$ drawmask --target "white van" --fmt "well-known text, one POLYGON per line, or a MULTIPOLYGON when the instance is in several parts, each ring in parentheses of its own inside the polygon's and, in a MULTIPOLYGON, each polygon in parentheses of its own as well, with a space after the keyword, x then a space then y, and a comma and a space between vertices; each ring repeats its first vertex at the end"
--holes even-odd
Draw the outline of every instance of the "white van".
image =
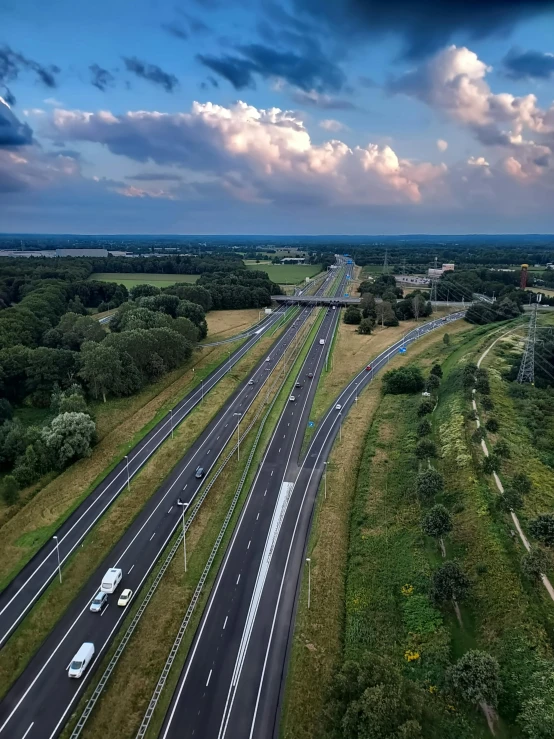
POLYGON ((108 593, 113 593, 116 589, 122 578, 122 570, 118 568, 110 568, 105 574, 102 580, 101 587, 101 591, 108 593))
POLYGON ((68 676, 71 678, 81 678, 87 667, 93 658, 95 651, 94 644, 89 642, 84 642, 81 646, 73 658, 68 669, 68 676))
POLYGON ((320 339, 319 342, 320 345, 324 345, 325 344, 325 340, 324 339, 320 339))

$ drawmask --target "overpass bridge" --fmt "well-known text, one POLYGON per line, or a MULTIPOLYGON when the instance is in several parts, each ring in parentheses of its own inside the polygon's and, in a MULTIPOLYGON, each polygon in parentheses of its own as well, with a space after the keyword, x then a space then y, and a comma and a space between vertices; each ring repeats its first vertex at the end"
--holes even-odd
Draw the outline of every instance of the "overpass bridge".
MULTIPOLYGON (((314 306, 334 305, 340 307, 352 305, 357 305, 361 302, 361 297, 342 296, 344 297, 327 297, 312 295, 307 296, 299 295, 294 296, 276 295, 270 297, 277 303, 290 305, 297 304, 316 305, 314 306)), ((437 307, 444 307, 465 308, 471 305, 471 301, 464 302, 446 301, 432 301, 432 304, 437 307)), ((376 298, 377 303, 381 302, 381 298, 376 298)))

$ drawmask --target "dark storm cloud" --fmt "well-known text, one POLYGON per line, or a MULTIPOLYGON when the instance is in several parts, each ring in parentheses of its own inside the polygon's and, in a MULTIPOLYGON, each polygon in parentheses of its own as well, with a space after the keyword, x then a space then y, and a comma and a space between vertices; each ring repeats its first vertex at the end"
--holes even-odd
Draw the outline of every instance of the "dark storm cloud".
POLYGON ((115 84, 115 78, 109 71, 96 64, 88 66, 91 74, 91 84, 99 89, 99 90, 104 91, 115 84))
POLYGON ((240 90, 246 88, 255 88, 255 81, 254 74, 257 70, 255 66, 247 60, 228 55, 218 57, 203 55, 198 55, 197 58, 202 64, 231 83, 235 89, 240 90))
POLYGON ((519 80, 532 78, 541 79, 548 79, 554 75, 554 55, 535 51, 529 51, 521 52, 513 48, 503 59, 503 64, 506 76, 514 80, 519 80))
POLYGON ((170 35, 181 40, 187 40, 189 36, 188 32, 177 22, 174 21, 170 23, 165 23, 160 27, 170 35))
POLYGON ((21 73, 28 71, 34 73, 40 82, 45 86, 49 88, 55 88, 57 85, 56 75, 61 71, 56 65, 50 65, 46 66, 26 57, 23 54, 13 51, 9 46, 5 45, 0 48, 0 87, 5 91, 3 96, 9 104, 15 104, 15 97, 8 87, 8 83, 16 81, 21 73))
POLYGON ((339 67, 318 51, 310 55, 303 55, 290 51, 280 51, 261 44, 249 44, 238 48, 244 58, 227 55, 220 57, 207 57, 202 55, 198 57, 202 64, 208 67, 231 82, 236 89, 254 86, 254 74, 266 79, 272 77, 284 79, 291 85, 305 91, 315 90, 321 93, 329 91, 336 92, 343 88, 347 79, 339 67))
POLYGON ((133 175, 129 175, 125 176, 125 179, 135 181, 141 181, 145 182, 152 181, 182 181, 183 177, 177 174, 165 173, 153 173, 145 172, 133 175))
POLYGON ((471 38, 480 38, 506 32, 512 29, 518 22, 543 13, 554 12, 554 0, 438 0, 422 2, 411 0, 344 0, 340 3, 335 0, 293 0, 294 6, 300 18, 310 18, 319 25, 349 41, 370 36, 382 36, 385 32, 401 36, 404 42, 404 55, 415 59, 432 52, 451 39, 454 34, 461 33, 471 38))
POLYGON ((547 168, 548 167, 550 163, 550 159, 548 155, 544 155, 535 159, 534 158, 534 163, 538 166, 543 168, 547 168))
POLYGON ((32 131, 28 124, 20 122, 6 104, 0 101, 0 148, 15 147, 32 144, 32 131))
POLYGON ((173 92, 179 83, 176 76, 161 69, 159 66, 145 62, 134 57, 130 58, 124 56, 123 58, 127 71, 131 72, 140 78, 144 79, 160 86, 168 92, 173 92))

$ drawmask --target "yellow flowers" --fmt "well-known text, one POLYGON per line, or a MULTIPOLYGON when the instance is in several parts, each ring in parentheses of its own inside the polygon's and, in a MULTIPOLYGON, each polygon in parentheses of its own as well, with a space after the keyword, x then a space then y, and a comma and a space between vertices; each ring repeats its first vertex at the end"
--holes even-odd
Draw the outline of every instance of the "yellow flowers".
POLYGON ((417 660, 420 658, 420 654, 417 652, 409 650, 407 650, 404 654, 405 659, 409 662, 412 662, 417 660))
POLYGON ((430 685, 429 688, 429 693, 434 694, 438 691, 438 690, 437 686, 434 685, 430 685))
POLYGON ((414 586, 409 584, 404 584, 406 585, 402 586, 401 591, 402 595, 408 597, 413 594, 414 590, 414 586))

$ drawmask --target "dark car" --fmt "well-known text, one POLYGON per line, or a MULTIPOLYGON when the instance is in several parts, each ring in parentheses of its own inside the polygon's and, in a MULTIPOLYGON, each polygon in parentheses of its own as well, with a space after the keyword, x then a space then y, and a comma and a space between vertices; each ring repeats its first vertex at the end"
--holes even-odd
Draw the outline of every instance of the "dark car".
POLYGON ((313 373, 311 372, 310 371, 307 375, 308 378, 311 379, 313 378, 313 373))
POLYGON ((203 477, 205 474, 205 472, 203 468, 199 466, 196 470, 195 475, 196 478, 199 479, 203 478, 203 477))

